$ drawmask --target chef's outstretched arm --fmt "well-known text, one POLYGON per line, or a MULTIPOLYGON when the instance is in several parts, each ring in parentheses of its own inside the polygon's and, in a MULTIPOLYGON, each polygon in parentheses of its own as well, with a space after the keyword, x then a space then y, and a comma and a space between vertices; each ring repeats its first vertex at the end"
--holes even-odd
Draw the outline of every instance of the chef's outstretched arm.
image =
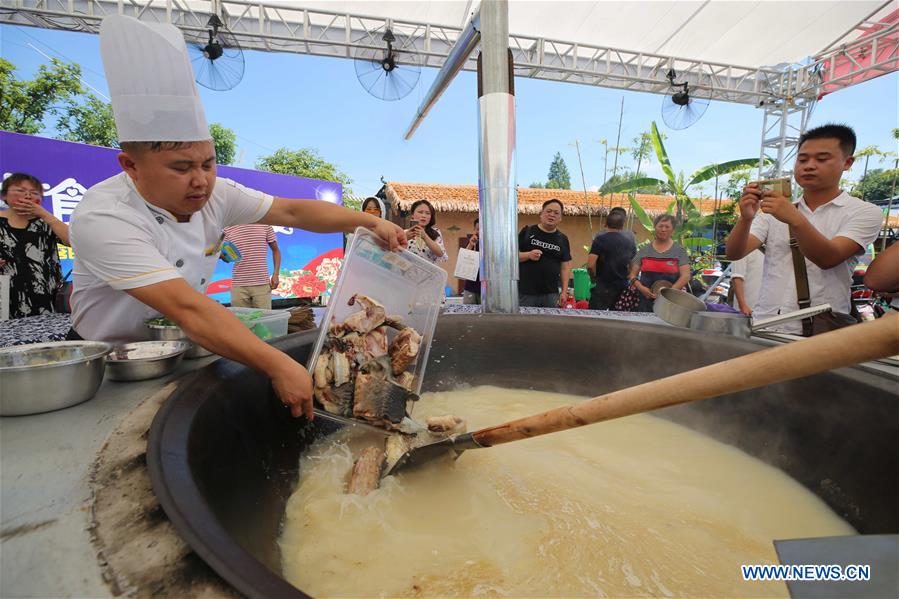
POLYGON ((251 331, 226 308, 190 287, 184 279, 178 278, 125 291, 133 297, 158 311, 179 325, 191 339, 210 351, 249 366, 266 374, 271 379, 275 392, 295 417, 305 414, 311 420, 313 416, 312 391, 312 380, 307 370, 287 355, 257 338, 251 331))
POLYGON ((398 225, 364 212, 352 210, 326 201, 303 199, 290 199, 275 197, 271 207, 264 217, 257 222, 261 224, 295 227, 318 233, 340 232, 351 233, 358 227, 365 227, 384 240, 392 251, 406 246, 407 242, 405 231, 398 225))

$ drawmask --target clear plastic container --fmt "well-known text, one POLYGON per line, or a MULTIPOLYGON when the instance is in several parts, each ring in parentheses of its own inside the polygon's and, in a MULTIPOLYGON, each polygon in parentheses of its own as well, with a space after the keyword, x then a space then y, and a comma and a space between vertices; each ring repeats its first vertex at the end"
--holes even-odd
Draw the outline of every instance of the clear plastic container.
MULTIPOLYGON (((429 261, 407 251, 389 251, 379 238, 364 228, 358 228, 349 247, 342 267, 320 326, 320 332, 308 362, 308 370, 312 372, 332 323, 343 323, 346 318, 362 309, 360 305, 348 305, 348 300, 357 293, 370 297, 384 306, 388 315, 400 317, 405 324, 414 328, 422 337, 416 361, 406 370, 414 375, 413 393, 419 394, 436 323, 442 304, 447 277, 446 271, 429 261)), ((398 331, 387 327, 388 342, 392 341, 398 331)))
POLYGON ((291 313, 287 310, 269 310, 253 308, 237 307, 229 307, 228 309, 237 315, 256 313, 262 313, 259 317, 250 319, 240 318, 251 330, 258 338, 268 341, 288 334, 288 323, 291 313))

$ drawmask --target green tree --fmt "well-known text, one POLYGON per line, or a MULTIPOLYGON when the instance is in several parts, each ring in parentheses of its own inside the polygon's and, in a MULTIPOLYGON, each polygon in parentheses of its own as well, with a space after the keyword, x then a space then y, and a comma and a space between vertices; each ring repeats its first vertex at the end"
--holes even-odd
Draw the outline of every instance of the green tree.
POLYGON ((345 194, 349 194, 353 191, 349 186, 352 182, 348 175, 338 169, 338 167, 322 158, 314 148, 302 148, 298 150, 291 150, 283 146, 271 154, 260 158, 256 165, 257 169, 283 174, 287 174, 316 179, 338 182, 343 184, 345 194))
POLYGON ((852 189, 851 194, 856 197, 863 198, 869 202, 875 202, 888 199, 890 197, 893 183, 893 179, 899 171, 895 169, 883 170, 885 169, 870 169, 863 177, 852 189))
POLYGON ((233 130, 218 123, 210 123, 209 129, 213 139, 216 153, 216 160, 218 164, 227 165, 233 164, 236 153, 236 135, 233 130))
POLYGON ((69 98, 61 112, 56 126, 59 133, 58 138, 64 140, 108 147, 118 147, 117 133, 111 104, 91 93, 87 93, 82 95, 69 98))
POLYGON ((0 58, 0 128, 9 131, 32 135, 40 132, 44 125, 44 120, 47 115, 56 112, 56 106, 82 91, 80 80, 81 68, 76 64, 63 62, 54 58, 49 65, 41 65, 33 80, 18 79, 15 75, 15 65, 7 60, 0 58))
MULTIPOLYGON (((885 152, 875 145, 871 145, 856 151, 854 155, 857 158, 865 158, 862 179, 866 176, 868 171, 869 161, 872 156, 876 156, 880 160, 887 156, 887 152, 885 152)), ((863 196, 861 199, 865 199, 863 196)))
MULTIPOLYGON (((700 231, 713 222, 712 216, 703 217, 689 196, 690 187, 738 171, 757 165, 758 159, 748 158, 710 165, 699 169, 688 180, 682 172, 676 175, 672 167, 656 124, 652 122, 651 139, 656 157, 666 176, 665 180, 646 177, 637 177, 622 183, 611 185, 605 184, 601 190, 603 193, 630 192, 650 186, 665 189, 674 196, 674 200, 668 208, 668 212, 674 212, 678 224, 675 233, 675 238, 688 249, 693 249, 713 245, 712 240, 700 236, 700 231)), ((632 195, 630 201, 633 210, 643 226, 649 231, 653 230, 652 221, 643 208, 632 195)))
POLYGON ((745 170, 732 173, 722 188, 722 196, 736 201, 741 197, 743 188, 750 182, 751 176, 751 170, 745 170))
POLYGON ((541 189, 546 188, 546 184, 545 184, 541 182, 533 182, 527 187, 537 189, 541 189))
POLYGON ((549 169, 546 188, 551 189, 571 189, 570 176, 564 160, 558 151, 552 161, 549 169))

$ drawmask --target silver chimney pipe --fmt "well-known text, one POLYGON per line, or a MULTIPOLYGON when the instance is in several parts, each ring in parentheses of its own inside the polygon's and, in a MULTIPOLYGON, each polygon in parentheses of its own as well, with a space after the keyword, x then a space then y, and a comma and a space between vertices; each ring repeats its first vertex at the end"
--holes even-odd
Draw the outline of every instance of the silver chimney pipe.
POLYGON ((424 118, 464 65, 480 40, 480 16, 477 12, 471 18, 464 28, 449 53, 447 58, 419 107, 416 115, 403 138, 408 141, 417 129, 424 118))
POLYGON ((517 232, 518 227, 517 190, 515 184, 515 105, 512 90, 512 73, 508 42, 508 0, 484 0, 481 4, 481 58, 479 66, 479 195, 482 302, 485 312, 518 313, 518 276, 519 270, 517 232))

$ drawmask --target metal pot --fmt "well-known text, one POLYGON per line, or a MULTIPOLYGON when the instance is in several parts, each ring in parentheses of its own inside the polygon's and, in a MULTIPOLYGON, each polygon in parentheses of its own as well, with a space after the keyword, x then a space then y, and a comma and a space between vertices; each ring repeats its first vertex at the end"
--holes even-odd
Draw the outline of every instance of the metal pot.
POLYGON ((103 380, 106 357, 113 345, 103 342, 80 341, 63 341, 16 346, 0 349, 0 416, 26 415, 52 411, 72 406, 93 398, 103 380))
POLYGON ((119 381, 136 381, 155 378, 171 373, 188 350, 190 345, 188 341, 180 340, 173 341, 150 341, 133 343, 116 346, 107 359, 106 367, 108 379, 119 381))
POLYGON ((681 290, 665 287, 660 290, 653 305, 653 312, 664 321, 675 326, 688 327, 693 314, 706 311, 705 303, 694 296, 681 290))
POLYGON ((829 304, 820 305, 764 319, 754 321, 744 314, 706 311, 693 313, 689 322, 689 328, 712 333, 731 335, 748 339, 756 331, 823 313, 831 309, 829 304))
MULTIPOLYGON (((157 414, 150 433, 147 456, 154 491, 181 537, 228 582, 246 596, 305 597, 282 578, 278 540, 286 502, 297 481, 300 454, 316 439, 341 426, 318 416, 312 423, 291 416, 274 394, 266 375, 235 363, 218 361, 179 381, 175 392, 157 414)), ((760 391, 742 392, 659 411, 655 414, 734 446, 783 471, 817 495, 862 534, 881 534, 899 531, 899 485, 889 483, 899 477, 899 426, 894 378, 858 366, 782 383, 760 391), (864 409, 855 408, 863 397, 864 409)), ((657 325, 592 318, 530 315, 460 314, 439 316, 422 391, 442 391, 483 384, 592 396, 763 349, 763 342, 657 325), (539 338, 542 351, 521 352, 539 338), (665 359, 645 359, 648 351, 665 359)), ((305 364, 319 333, 314 330, 283 337, 272 344, 305 364)))
POLYGON ((188 343, 189 347, 185 355, 186 359, 195 359, 215 355, 210 351, 196 343, 192 342, 180 327, 172 325, 152 325, 148 324, 146 325, 150 332, 151 339, 158 341, 169 341, 182 340, 188 343))

